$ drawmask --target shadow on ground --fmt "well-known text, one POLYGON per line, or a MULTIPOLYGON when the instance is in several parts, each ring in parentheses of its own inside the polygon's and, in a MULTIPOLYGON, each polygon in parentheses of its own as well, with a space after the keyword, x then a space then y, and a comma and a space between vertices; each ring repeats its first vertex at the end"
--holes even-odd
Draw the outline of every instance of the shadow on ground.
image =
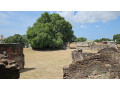
POLYGON ((55 51, 62 50, 66 50, 68 48, 66 47, 64 48, 49 48, 37 49, 32 49, 35 51, 55 51))
POLYGON ((20 69, 20 73, 26 72, 29 71, 36 69, 37 68, 23 68, 25 69, 20 69))

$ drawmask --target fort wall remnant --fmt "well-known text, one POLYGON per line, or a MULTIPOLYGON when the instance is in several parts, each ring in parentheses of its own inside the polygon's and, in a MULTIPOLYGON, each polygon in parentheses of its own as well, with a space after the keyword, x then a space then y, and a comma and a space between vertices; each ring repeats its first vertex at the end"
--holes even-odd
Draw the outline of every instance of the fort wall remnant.
POLYGON ((20 76, 18 64, 13 60, 9 60, 6 54, 6 51, 5 51, 1 54, 0 55, 0 79, 19 79, 20 76))
MULTIPOLYGON (((116 43, 112 43, 104 44, 95 44, 88 42, 78 42, 73 44, 75 44, 76 44, 76 47, 73 47, 77 49, 87 50, 91 50, 98 51, 105 48, 110 47, 115 47, 117 50, 118 47, 116 43)), ((72 45, 72 44, 71 43, 71 45, 72 45)), ((75 45, 74 45, 74 46, 75 46, 75 45)))
POLYGON ((72 62, 69 66, 63 68, 63 79, 113 79, 117 78, 120 79, 120 54, 117 50, 113 49, 113 47, 110 48, 105 49, 107 48, 102 49, 104 50, 98 51, 99 53, 92 54, 87 56, 83 56, 85 55, 81 53, 77 53, 80 54, 83 59, 80 58, 78 61, 78 57, 79 59, 78 55, 76 55, 77 59, 74 58, 72 62), (109 53, 107 50, 109 49, 109 53))
POLYGON ((18 66, 16 62, 13 60, 4 59, 0 60, 0 79, 19 79, 20 75, 18 66))
POLYGON ((23 45, 19 44, 0 44, 0 54, 3 54, 1 53, 6 52, 6 55, 9 60, 13 60, 17 63, 19 68, 24 68, 24 58, 23 49, 23 45))
POLYGON ((97 50, 98 51, 102 49, 107 48, 109 46, 106 44, 102 44, 104 45, 93 45, 91 46, 91 50, 97 50))

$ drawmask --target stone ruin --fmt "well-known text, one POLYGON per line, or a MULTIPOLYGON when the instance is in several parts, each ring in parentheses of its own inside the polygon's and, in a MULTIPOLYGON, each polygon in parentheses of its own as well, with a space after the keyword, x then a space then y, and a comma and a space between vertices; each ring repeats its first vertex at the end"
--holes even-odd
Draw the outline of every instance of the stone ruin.
POLYGON ((18 79, 20 75, 18 65, 14 60, 9 60, 6 55, 6 53, 4 50, 3 54, 0 54, 0 79, 18 79))
POLYGON ((110 44, 112 43, 106 44, 101 44, 95 45, 97 44, 91 44, 88 42, 77 42, 76 47, 77 45, 76 49, 89 50, 95 50, 96 51, 97 50, 98 51, 105 48, 112 47, 116 48, 117 49, 118 48, 116 43, 110 44))
POLYGON ((73 59, 72 63, 68 66, 63 68, 63 79, 113 79, 118 78, 116 79, 120 78, 120 55, 119 51, 115 48, 111 47, 107 47, 109 48, 105 48, 99 51, 97 51, 99 52, 94 54, 92 53, 82 53, 82 50, 76 50, 72 52, 72 59, 73 59))
POLYGON ((0 44, 0 79, 18 79, 20 76, 19 69, 24 68, 24 57, 23 50, 23 46, 19 44, 0 44))
POLYGON ((0 54, 3 54, 3 52, 6 52, 6 58, 10 60, 14 60, 18 65, 18 66, 21 70, 22 67, 23 69, 25 64, 24 60, 23 47, 23 45, 19 44, 0 44, 0 54))

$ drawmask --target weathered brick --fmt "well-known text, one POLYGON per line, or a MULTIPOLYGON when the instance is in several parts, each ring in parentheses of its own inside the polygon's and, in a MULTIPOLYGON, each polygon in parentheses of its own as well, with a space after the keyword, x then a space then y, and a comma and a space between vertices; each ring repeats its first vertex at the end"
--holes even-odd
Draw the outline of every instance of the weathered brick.
POLYGON ((19 69, 20 68, 24 68, 24 58, 23 49, 23 45, 19 44, 0 44, 0 51, 2 52, 6 51, 7 52, 7 56, 9 60, 15 60, 18 64, 19 69))

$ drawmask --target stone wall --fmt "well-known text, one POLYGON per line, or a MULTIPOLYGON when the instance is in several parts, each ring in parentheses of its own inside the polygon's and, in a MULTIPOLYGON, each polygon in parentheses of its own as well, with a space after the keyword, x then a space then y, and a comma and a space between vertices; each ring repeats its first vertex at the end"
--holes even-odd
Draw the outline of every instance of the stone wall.
POLYGON ((11 60, 15 60, 17 63, 19 68, 24 68, 24 60, 23 47, 21 44, 0 44, 0 53, 4 53, 2 52, 6 51, 8 59, 11 60))
POLYGON ((72 60, 74 61, 78 61, 82 60, 87 57, 95 54, 91 53, 83 53, 82 50, 75 50, 73 51, 72 52, 72 60))
POLYGON ((91 46, 91 50, 98 50, 98 51, 104 48, 107 48, 109 46, 106 44, 102 44, 104 45, 93 45, 91 46))
POLYGON ((76 49, 88 50, 91 50, 91 46, 78 46, 80 47, 76 47, 76 49))
POLYGON ((98 51, 104 48, 108 47, 108 45, 106 44, 102 44, 104 45, 97 45, 85 46, 80 46, 75 49, 89 50, 97 50, 98 51))
POLYGON ((13 60, 4 59, 0 59, 0 79, 19 79, 20 75, 19 70, 17 63, 13 60))
POLYGON ((115 45, 111 45, 104 44, 100 45, 96 45, 86 46, 82 46, 76 47, 76 49, 89 50, 93 50, 98 51, 105 48, 110 47, 116 47, 117 49, 117 46, 115 45))
POLYGON ((78 53, 83 57, 83 59, 77 60, 73 60, 71 64, 67 67, 64 67, 63 70, 63 79, 112 79, 119 78, 120 80, 120 53, 116 51, 112 52, 113 49, 112 48, 110 52, 106 52, 106 49, 101 52, 94 54, 86 56, 85 57, 82 53, 78 53))

